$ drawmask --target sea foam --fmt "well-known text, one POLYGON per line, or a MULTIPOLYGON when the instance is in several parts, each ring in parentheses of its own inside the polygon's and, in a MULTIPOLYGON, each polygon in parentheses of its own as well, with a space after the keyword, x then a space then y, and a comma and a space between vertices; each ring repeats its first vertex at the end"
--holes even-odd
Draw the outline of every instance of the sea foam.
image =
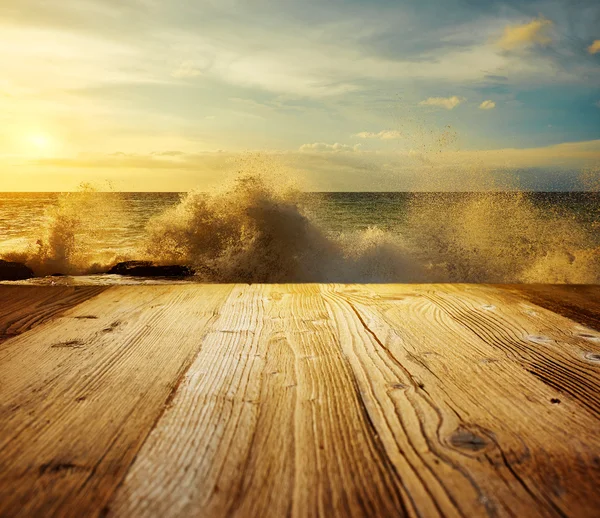
POLYGON ((149 219, 129 245, 115 250, 99 250, 99 242, 112 233, 117 222, 129 218, 131 210, 125 197, 115 193, 105 197, 88 188, 79 193, 62 195, 48 210, 34 243, 1 254, 4 259, 24 262, 39 276, 55 274, 86 275, 105 272, 117 261, 136 259, 152 261, 158 264, 182 264, 195 268, 197 282, 483 282, 600 283, 600 249, 593 229, 583 227, 576 219, 533 203, 529 195, 523 192, 485 193, 448 200, 448 196, 434 193, 412 198, 405 215, 405 228, 394 232, 375 227, 333 234, 322 227, 313 209, 305 204, 300 190, 255 171, 242 173, 232 182, 213 192, 193 191, 183 195, 178 202, 149 219))

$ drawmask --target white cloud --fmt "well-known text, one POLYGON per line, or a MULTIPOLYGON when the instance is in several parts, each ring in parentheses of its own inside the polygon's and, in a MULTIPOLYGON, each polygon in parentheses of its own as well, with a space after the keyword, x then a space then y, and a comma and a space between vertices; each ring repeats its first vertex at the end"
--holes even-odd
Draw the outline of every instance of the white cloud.
MULTIPOLYGON (((470 46, 441 45, 436 51, 435 59, 405 59, 401 53, 393 57, 367 51, 357 36, 349 37, 345 26, 327 25, 328 38, 322 38, 324 28, 308 27, 300 33, 282 26, 268 32, 255 33, 251 26, 241 26, 223 35, 217 25, 200 32, 160 33, 155 39, 160 45, 155 54, 165 60, 172 60, 172 54, 191 57, 185 59, 196 59, 199 54, 207 63, 206 68, 200 67, 203 77, 220 80, 237 86, 262 89, 273 93, 320 99, 339 96, 365 89, 365 84, 379 81, 405 83, 414 79, 456 84, 480 80, 487 74, 510 72, 511 82, 581 80, 581 76, 561 73, 550 58, 540 59, 533 63, 529 60, 524 60, 518 55, 499 52, 497 45, 484 43, 484 35, 470 46), (306 38, 313 42, 309 47, 305 45, 306 38)), ((496 22, 485 29, 487 33, 501 31, 501 26, 496 22)), ((472 32, 482 28, 469 26, 464 31, 472 32)))
POLYGON ((394 130, 383 130, 377 133, 371 132, 360 132, 352 136, 359 138, 364 139, 391 140, 395 140, 403 138, 403 136, 401 132, 394 130))
POLYGON ((490 110, 495 108, 496 107, 496 103, 494 101, 490 100, 484 100, 479 106, 480 109, 485 110, 490 110))
POLYGON ((447 98, 441 97, 431 97, 423 101, 419 102, 419 105, 424 106, 432 106, 441 107, 446 109, 451 110, 460 104, 465 101, 465 99, 457 96, 452 96, 447 98))
POLYGON ((351 152, 358 151, 361 145, 357 144, 353 146, 346 145, 338 143, 330 144, 319 142, 302 145, 299 149, 302 152, 351 152))
MULTIPOLYGON (((101 29, 92 39, 92 32, 57 30, 51 31, 28 27, 2 27, 2 38, 7 44, 0 47, 0 57, 4 76, 10 78, 12 90, 25 87, 33 90, 75 88, 115 83, 140 84, 178 84, 181 80, 198 78, 198 82, 222 81, 240 87, 257 88, 278 94, 320 99, 338 96, 364 89, 367 82, 409 82, 413 79, 459 84, 479 80, 489 73, 510 71, 511 81, 581 81, 584 74, 562 74, 550 59, 522 62, 518 56, 499 52, 496 46, 475 41, 469 46, 440 45, 434 59, 414 60, 401 56, 387 57, 364 48, 355 30, 349 38, 346 26, 333 23, 324 27, 308 27, 299 33, 284 25, 275 27, 272 31, 258 31, 250 24, 241 24, 232 30, 207 22, 201 31, 184 28, 174 31, 158 23, 152 32, 105 34, 101 29), (314 43, 305 46, 306 38, 314 43)), ((470 25, 464 31, 470 33, 478 29, 470 25)))
POLYGON ((549 34, 549 30, 552 26, 553 22, 547 19, 541 17, 524 24, 510 25, 506 26, 502 37, 497 41, 497 45, 506 50, 512 50, 517 48, 530 46, 534 44, 547 45, 553 41, 549 34))
POLYGON ((600 52, 600 38, 599 40, 595 40, 587 49, 590 54, 595 54, 600 52))
MULTIPOLYGON (((506 26, 515 26, 515 18, 477 17, 439 32, 419 31, 417 20, 406 19, 407 36, 388 46, 388 37, 403 33, 397 22, 405 18, 399 5, 397 20, 374 9, 372 19, 362 20, 353 9, 349 20, 342 11, 330 20, 315 18, 309 23, 303 17, 268 19, 256 9, 267 4, 235 2, 239 17, 222 17, 221 4, 207 0, 201 9, 181 2, 174 6, 152 0, 121 2, 102 0, 65 0, 55 3, 38 0, 14 1, 15 11, 22 11, 22 20, 10 17, 0 21, 0 61, 3 67, 0 89, 15 97, 0 99, 0 145, 9 152, 15 146, 3 135, 17 134, 14 125, 46 124, 56 128, 57 139, 64 130, 68 148, 101 151, 131 141, 131 149, 153 149, 154 143, 168 137, 185 141, 183 145, 203 149, 221 147, 240 149, 268 146, 297 149, 300 143, 322 142, 311 150, 329 151, 332 159, 350 158, 351 147, 333 142, 365 143, 364 148, 401 148, 416 143, 412 123, 404 120, 418 111, 451 110, 470 97, 469 108, 477 109, 472 92, 486 75, 506 75, 505 88, 575 82, 594 84, 600 76, 593 58, 581 56, 582 64, 568 56, 568 67, 561 65, 571 46, 532 57, 526 53, 503 52, 496 43, 506 26), (403 141, 389 129, 391 117, 380 109, 395 92, 403 92, 400 99, 394 97, 394 109, 402 119, 403 141), (83 11, 91 4, 98 4, 117 25, 107 24, 95 14, 83 11), (56 27, 26 20, 33 14, 53 13, 56 27), (158 10, 142 23, 127 27, 130 19, 141 19, 145 12, 136 10, 151 4, 158 10), (415 105, 433 94, 455 97, 426 99, 418 109, 415 105), (287 118, 286 109, 300 112, 298 118, 287 118), (349 131, 360 131, 351 140, 349 131), (39 4, 41 13, 30 7, 39 4), (85 25, 72 22, 79 18, 85 25)), ((594 39, 595 34, 581 31, 578 45, 581 54, 594 39)), ((557 26, 561 18, 553 12, 557 26)), ((551 30, 547 23, 539 30, 551 30)), ((506 100, 498 106, 504 111, 506 100)))

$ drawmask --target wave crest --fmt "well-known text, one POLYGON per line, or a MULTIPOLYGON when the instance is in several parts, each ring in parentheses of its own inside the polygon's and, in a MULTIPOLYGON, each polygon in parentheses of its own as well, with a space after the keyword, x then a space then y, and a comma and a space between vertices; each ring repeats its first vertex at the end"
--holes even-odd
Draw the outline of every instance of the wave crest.
POLYGON ((297 189, 281 187, 282 181, 270 181, 262 174, 252 172, 241 176, 226 188, 209 194, 195 191, 183 195, 179 201, 149 220, 140 217, 119 241, 123 246, 101 248, 108 238, 123 231, 123 222, 129 222, 139 208, 131 207, 121 194, 99 195, 92 189, 61 196, 48 212, 35 244, 4 254, 2 258, 25 263, 39 276, 55 274, 81 275, 105 272, 116 262, 134 259, 148 260, 158 264, 179 264, 194 267, 199 282, 481 282, 504 283, 600 283, 600 242, 595 235, 600 217, 597 197, 587 209, 591 225, 585 225, 559 206, 539 206, 527 193, 518 192, 469 194, 422 194, 411 198, 400 226, 387 232, 375 227, 343 234, 327 232, 316 216, 315 203, 305 204, 306 197, 297 189))
POLYGON ((217 194, 191 192, 184 196, 179 204, 152 220, 148 225, 144 257, 157 262, 187 264, 195 267, 201 280, 221 282, 347 282, 405 281, 417 275, 417 268, 406 261, 399 245, 387 235, 374 229, 352 236, 336 239, 326 235, 309 216, 305 209, 299 204, 300 193, 292 189, 277 190, 260 175, 246 175, 236 180, 232 188, 217 194))

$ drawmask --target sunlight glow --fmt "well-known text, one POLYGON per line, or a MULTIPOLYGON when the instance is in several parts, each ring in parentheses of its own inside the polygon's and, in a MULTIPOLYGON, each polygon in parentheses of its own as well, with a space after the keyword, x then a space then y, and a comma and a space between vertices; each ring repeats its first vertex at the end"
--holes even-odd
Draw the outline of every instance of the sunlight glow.
POLYGON ((52 143, 49 137, 43 134, 32 134, 27 139, 29 143, 33 146, 35 150, 40 151, 48 151, 52 147, 52 143))

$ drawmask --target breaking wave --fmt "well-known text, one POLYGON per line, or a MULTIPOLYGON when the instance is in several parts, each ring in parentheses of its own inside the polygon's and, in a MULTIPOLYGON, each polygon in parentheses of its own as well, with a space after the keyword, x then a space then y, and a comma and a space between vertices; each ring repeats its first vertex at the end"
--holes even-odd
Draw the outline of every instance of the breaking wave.
POLYGON ((352 236, 328 237, 299 205, 300 193, 292 189, 277 191, 260 176, 245 176, 238 179, 232 188, 208 197, 204 193, 192 192, 186 195, 179 204, 151 221, 148 225, 144 256, 154 261, 192 265, 202 280, 221 282, 373 282, 424 280, 424 276, 416 264, 410 260, 400 244, 384 233, 373 229, 352 236))
MULTIPOLYGON (((517 192, 499 193, 473 195, 468 201, 458 200, 453 203, 443 202, 435 195, 413 201, 409 216, 412 220, 414 231, 413 248, 433 272, 442 272, 446 280, 453 282, 524 283, 600 283, 600 247, 593 228, 587 228, 569 214, 563 214, 558 207, 541 207, 533 202, 531 193, 517 192)), ((599 211, 597 204, 590 210, 599 211)))
POLYGON ((24 262, 39 276, 54 274, 81 275, 105 272, 115 262, 132 259, 150 260, 158 264, 184 264, 194 268, 198 282, 481 282, 510 283, 515 282, 600 283, 600 249, 591 229, 582 226, 574 219, 551 209, 536 206, 526 193, 512 192, 491 196, 484 194, 465 197, 458 196, 451 202, 441 194, 420 195, 409 203, 403 227, 394 232, 374 227, 365 230, 334 234, 325 230, 297 189, 278 187, 260 174, 241 175, 226 188, 213 193, 191 192, 150 220, 116 250, 98 252, 98 243, 113 232, 117 221, 130 217, 131 209, 120 195, 99 196, 90 189, 73 195, 62 195, 46 215, 45 222, 35 243, 22 250, 4 253, 2 258, 24 262))
POLYGON ((104 272, 109 264, 128 258, 128 254, 122 255, 107 251, 99 251, 99 245, 114 229, 116 221, 128 217, 127 208, 120 196, 98 196, 98 192, 89 185, 83 185, 78 192, 61 194, 55 202, 47 208, 33 243, 28 244, 2 254, 3 259, 25 263, 39 276, 58 274, 69 275, 80 275, 100 273, 104 272))

